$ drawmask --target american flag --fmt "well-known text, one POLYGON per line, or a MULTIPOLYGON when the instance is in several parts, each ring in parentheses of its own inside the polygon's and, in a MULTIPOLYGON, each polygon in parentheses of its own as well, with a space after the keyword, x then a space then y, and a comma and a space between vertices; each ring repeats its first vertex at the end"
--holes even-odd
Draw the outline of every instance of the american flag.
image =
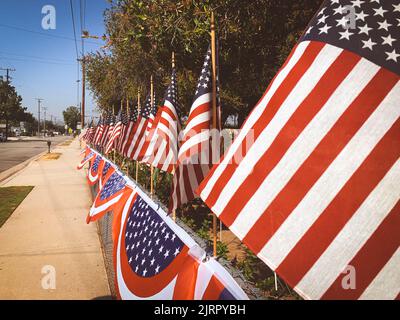
POLYGON ((87 176, 89 184, 92 185, 96 184, 98 182, 101 171, 102 173, 102 168, 104 164, 104 161, 102 156, 98 154, 92 160, 90 164, 90 167, 88 172, 88 176, 87 176))
POLYGON ((103 141, 102 146, 105 153, 108 143, 110 140, 112 136, 114 129, 116 118, 113 114, 110 113, 109 115, 108 122, 108 126, 106 131, 105 138, 103 141))
POLYGON ((99 179, 99 189, 103 189, 102 188, 104 184, 111 175, 115 172, 115 168, 112 164, 112 163, 104 159, 104 163, 102 167, 101 168, 99 179))
POLYGON ((140 109, 140 114, 133 129, 132 128, 133 134, 132 139, 127 149, 126 156, 133 160, 138 160, 139 156, 146 141, 149 124, 149 120, 155 109, 154 102, 151 106, 151 98, 150 93, 146 99, 144 107, 140 109))
POLYGON ((154 123, 152 129, 144 147, 142 148, 143 154, 140 158, 142 162, 147 163, 164 171, 172 173, 177 160, 178 146, 178 131, 180 127, 180 122, 178 114, 177 91, 176 70, 172 70, 171 83, 166 91, 163 106, 158 110, 158 114, 154 123))
POLYGON ((82 131, 81 135, 79 137, 80 140, 84 140, 88 144, 91 137, 91 135, 94 129, 93 126, 93 119, 90 124, 88 126, 85 131, 82 131))
POLYGON ((400 296, 400 261, 400 160, 400 85, 399 81, 400 65, 400 1, 360 1, 334 0, 325 2, 249 117, 220 164, 215 166, 199 188, 201 197, 217 216, 254 252, 304 297, 312 299, 393 299, 400 296), (241 157, 245 140, 251 134, 255 141, 241 157), (356 280, 354 289, 342 285, 350 278, 352 270, 356 280))
POLYGON ((106 146, 111 133, 112 133, 113 128, 114 124, 114 116, 111 114, 113 113, 108 112, 105 117, 105 121, 104 128, 100 143, 100 147, 104 149, 106 146))
POLYGON ((132 192, 121 214, 116 216, 120 219, 119 230, 116 240, 115 252, 116 280, 117 291, 121 299, 151 299, 164 300, 201 299, 246 299, 247 297, 237 284, 221 266, 217 267, 199 262, 190 254, 191 250, 197 244, 164 213, 166 212, 156 210, 154 203, 137 193, 132 192))
POLYGON ((128 110, 127 110, 124 108, 122 108, 121 113, 121 133, 116 144, 116 149, 121 155, 122 153, 122 148, 125 138, 126 133, 128 128, 129 122, 128 110))
POLYGON ((110 136, 107 142, 107 144, 105 150, 105 154, 107 154, 116 147, 116 145, 121 134, 122 126, 122 110, 120 110, 115 124, 112 128, 112 130, 109 136, 110 136))
POLYGON ((132 190, 127 184, 125 177, 119 171, 114 171, 105 182, 103 186, 100 190, 95 199, 87 217, 87 223, 95 221, 101 218, 106 212, 114 210, 115 207, 120 207, 124 205, 126 201, 122 200, 125 198, 127 199, 132 191, 132 190))
MULTIPOLYGON (((148 120, 146 132, 146 135, 149 135, 150 132, 153 127, 158 110, 156 102, 156 97, 154 92, 153 94, 153 104, 151 107, 151 111, 148 120)), ((150 103, 151 105, 151 101, 150 99, 150 103)))
POLYGON ((103 134, 104 128, 104 118, 102 117, 100 117, 97 125, 95 133, 93 139, 93 144, 94 146, 98 146, 99 145, 103 134))
POLYGON ((79 170, 83 168, 86 164, 94 158, 96 154, 89 148, 87 147, 85 150, 84 158, 82 160, 78 165, 77 168, 79 170))
MULTIPOLYGON (((182 144, 179 150, 177 163, 173 181, 173 188, 170 203, 170 211, 171 211, 192 200, 196 197, 195 192, 201 182, 210 170, 212 159, 211 158, 212 154, 210 146, 210 130, 212 126, 212 68, 211 49, 208 49, 199 79, 193 102, 185 129, 180 134, 182 144)), ((217 80, 217 94, 219 91, 219 86, 217 80)), ((217 111, 217 116, 221 113, 217 111)), ((220 109, 219 103, 217 108, 220 109)))
POLYGON ((135 133, 134 129, 136 128, 136 124, 138 119, 139 110, 138 112, 138 106, 134 106, 131 110, 131 111, 128 124, 125 132, 123 142, 121 146, 121 154, 125 157, 127 157, 127 153, 135 133))

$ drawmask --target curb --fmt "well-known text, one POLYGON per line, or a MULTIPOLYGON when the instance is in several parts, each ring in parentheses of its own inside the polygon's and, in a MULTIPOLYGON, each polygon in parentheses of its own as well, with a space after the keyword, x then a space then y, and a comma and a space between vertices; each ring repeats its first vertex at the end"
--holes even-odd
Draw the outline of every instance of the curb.
MULTIPOLYGON (((0 173, 0 185, 2 185, 5 183, 4 181, 17 173, 22 170, 26 167, 32 162, 33 162, 49 152, 45 151, 43 151, 43 152, 30 158, 19 164, 0 173)), ((64 141, 59 143, 54 146, 53 148, 58 147, 67 140, 64 141)), ((38 140, 41 141, 43 140, 38 140)))
POLYGON ((11 177, 28 166, 31 162, 33 162, 41 157, 46 154, 47 154, 47 151, 45 151, 31 158, 26 160, 23 162, 13 167, 8 169, 0 174, 0 185, 3 185, 5 180, 11 177))

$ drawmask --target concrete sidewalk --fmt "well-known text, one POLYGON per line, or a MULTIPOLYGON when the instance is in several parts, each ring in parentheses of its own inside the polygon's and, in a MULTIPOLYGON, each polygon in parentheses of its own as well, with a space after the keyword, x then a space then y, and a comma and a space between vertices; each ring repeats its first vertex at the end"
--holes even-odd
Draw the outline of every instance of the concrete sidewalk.
POLYGON ((110 295, 103 257, 95 224, 86 225, 85 219, 91 204, 91 195, 85 179, 85 172, 76 170, 76 165, 80 161, 78 140, 76 138, 70 146, 60 146, 52 151, 62 153, 60 158, 56 160, 37 159, 16 175, 3 182, 2 187, 30 185, 35 187, 32 191, 0 229, 0 299, 92 299, 110 295), (55 289, 48 288, 51 283, 53 266, 55 271, 55 289))

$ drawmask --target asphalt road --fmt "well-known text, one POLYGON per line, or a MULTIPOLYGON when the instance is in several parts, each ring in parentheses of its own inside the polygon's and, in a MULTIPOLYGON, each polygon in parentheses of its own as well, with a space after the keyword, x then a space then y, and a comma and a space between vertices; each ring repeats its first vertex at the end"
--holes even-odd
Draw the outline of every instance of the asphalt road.
MULTIPOLYGON (((0 143, 0 173, 31 158, 47 150, 47 140, 42 141, 11 141, 4 143, 0 143)), ((49 138, 52 142, 52 147, 66 140, 71 139, 71 137, 60 136, 56 137, 49 138)))

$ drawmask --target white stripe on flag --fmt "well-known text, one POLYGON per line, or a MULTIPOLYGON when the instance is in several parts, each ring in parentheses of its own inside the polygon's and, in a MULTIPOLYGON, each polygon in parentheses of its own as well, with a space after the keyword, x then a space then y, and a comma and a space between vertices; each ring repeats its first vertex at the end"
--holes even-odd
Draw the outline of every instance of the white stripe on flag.
POLYGON ((398 201, 400 197, 400 188, 398 188, 398 183, 400 179, 400 160, 398 160, 358 209, 355 213, 329 246, 326 250, 298 284, 297 287, 300 292, 307 292, 310 299, 319 299, 326 291, 336 279, 339 274, 344 271, 348 264, 371 236, 398 201), (386 191, 391 189, 391 193, 386 191))

